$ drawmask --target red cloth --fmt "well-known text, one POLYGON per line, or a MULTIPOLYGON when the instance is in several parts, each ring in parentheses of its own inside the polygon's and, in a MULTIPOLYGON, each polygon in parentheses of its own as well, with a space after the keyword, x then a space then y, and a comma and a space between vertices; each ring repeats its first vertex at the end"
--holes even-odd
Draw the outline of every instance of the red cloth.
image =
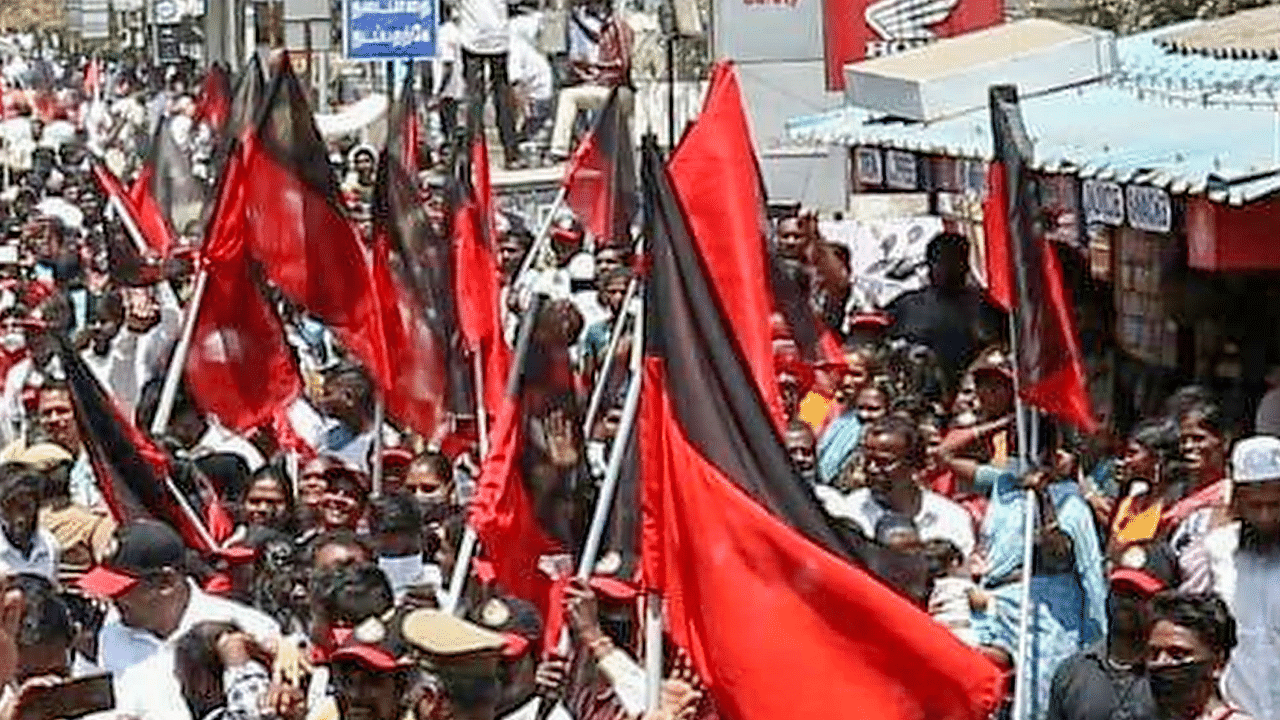
POLYGON ((626 238, 631 217, 634 212, 635 172, 630 130, 619 93, 615 90, 609 97, 589 135, 579 144, 567 166, 564 182, 565 200, 588 231, 602 242, 607 243, 626 238))
POLYGON ((480 353, 485 388, 476 390, 482 398, 487 413, 495 415, 503 400, 512 355, 502 334, 499 272, 496 259, 485 238, 485 209, 490 203, 477 186, 472 196, 463 199, 454 212, 453 232, 455 245, 453 274, 457 316, 464 341, 471 353, 480 353))
POLYGON ((1007 184, 1003 164, 994 161, 988 166, 987 183, 987 194, 983 204, 984 254, 988 296, 992 303, 1005 312, 1010 312, 1013 306, 1013 281, 1009 251, 1007 184))
POLYGON ((1090 433, 1098 427, 1091 408, 1072 298, 1064 285, 1058 254, 1043 231, 1044 218, 1039 196, 1030 176, 1030 141, 1023 125, 1016 89, 1012 86, 993 86, 991 106, 994 145, 1002 170, 995 173, 997 180, 1003 175, 1005 188, 1004 223, 1008 241, 1008 275, 1014 279, 1013 290, 1019 393, 1027 403, 1090 433))
POLYGON ((174 232, 150 194, 150 169, 145 166, 132 186, 127 191, 117 177, 101 162, 94 160, 92 170, 96 181, 106 196, 117 201, 117 208, 128 215, 126 222, 130 222, 136 228, 145 244, 158 256, 166 256, 174 243, 174 232))
POLYGON ((224 67, 219 62, 210 66, 203 79, 197 103, 195 120, 205 120, 216 133, 220 132, 230 117, 231 107, 231 95, 230 80, 224 67))
POLYGON ((878 719, 987 718, 1002 696, 1003 674, 921 611, 863 571, 828 553, 764 510, 685 439, 666 391, 662 361, 650 360, 646 371, 639 428, 645 484, 645 576, 664 592, 667 626, 675 643, 688 651, 723 715, 738 720, 878 719))
POLYGON ((1160 524, 1162 528, 1173 529, 1190 515, 1199 510, 1225 504, 1230 486, 1230 481, 1224 478, 1218 481, 1197 490, 1179 501, 1162 513, 1160 524))
POLYGON ((379 301, 388 356, 395 359, 397 370, 392 379, 392 385, 385 394, 387 412, 427 438, 435 437, 442 411, 443 382, 446 375, 444 354, 413 301, 412 293, 397 280, 389 266, 387 243, 384 235, 375 244, 373 255, 373 281, 379 301))
POLYGON ((773 362, 771 317, 773 309, 765 231, 765 197, 734 66, 726 61, 715 66, 703 111, 673 153, 668 164, 674 188, 681 201, 695 241, 723 313, 762 397, 779 428, 786 423, 773 362))
POLYGON ((552 580, 537 567, 541 555, 558 552, 558 546, 541 528, 536 517, 530 495, 524 484, 522 462, 524 446, 524 413, 519 394, 505 398, 492 431, 492 448, 484 463, 469 510, 468 522, 474 528, 483 547, 483 558, 491 564, 497 581, 506 591, 538 606, 546 618, 552 580))
POLYGON ((204 254, 208 278, 185 368, 187 384, 198 407, 216 416, 228 427, 243 432, 267 422, 290 406, 302 392, 302 384, 294 358, 284 339, 282 325, 252 275, 244 247, 245 225, 243 172, 238 157, 229 163, 204 254))

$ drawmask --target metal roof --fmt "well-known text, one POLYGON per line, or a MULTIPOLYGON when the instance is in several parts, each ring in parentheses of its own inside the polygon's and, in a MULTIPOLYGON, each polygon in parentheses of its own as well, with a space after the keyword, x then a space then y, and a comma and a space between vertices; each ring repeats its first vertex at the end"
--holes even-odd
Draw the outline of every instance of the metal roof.
POLYGON ((1280 58, 1280 7, 1270 6, 1239 12, 1230 16, 1198 24, 1194 27, 1162 35, 1156 41, 1163 46, 1186 52, 1193 52, 1227 58, 1280 58))
MULTIPOLYGON (((1040 169, 1163 187, 1174 193, 1206 194, 1213 201, 1240 204, 1280 191, 1280 62, 1261 60, 1221 60, 1197 54, 1183 55, 1170 52, 1155 44, 1155 36, 1170 33, 1170 27, 1121 39, 1117 45, 1121 69, 1108 80, 1022 99, 1023 116, 1034 143, 1034 164, 1040 169)), ((927 123, 915 123, 889 118, 860 108, 846 107, 821 114, 794 118, 787 125, 789 139, 800 144, 870 145, 985 160, 993 157, 989 115, 985 109, 927 123)), ((1000 81, 998 68, 992 69, 992 84, 1000 81)), ((1187 28, 1200 24, 1193 21, 1176 27, 1187 28)))

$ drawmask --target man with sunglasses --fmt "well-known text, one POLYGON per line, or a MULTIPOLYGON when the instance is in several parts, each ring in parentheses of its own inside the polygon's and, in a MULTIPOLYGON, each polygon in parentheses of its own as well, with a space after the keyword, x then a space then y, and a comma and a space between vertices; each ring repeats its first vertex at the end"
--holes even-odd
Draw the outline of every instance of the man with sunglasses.
POLYGON ((973 551, 975 543, 972 522, 967 512, 958 504, 921 486, 916 479, 925 464, 926 448, 924 439, 915 423, 909 419, 894 414, 869 424, 863 436, 863 460, 868 486, 844 495, 837 492, 823 493, 821 497, 830 515, 850 519, 869 537, 874 537, 876 523, 888 513, 895 513, 913 519, 922 540, 944 539, 954 544, 966 557, 973 551))

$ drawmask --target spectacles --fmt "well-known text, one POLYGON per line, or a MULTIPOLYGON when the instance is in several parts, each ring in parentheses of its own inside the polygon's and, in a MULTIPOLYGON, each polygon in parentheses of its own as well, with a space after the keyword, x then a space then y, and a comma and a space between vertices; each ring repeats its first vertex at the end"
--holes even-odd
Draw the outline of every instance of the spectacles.
POLYGON ((886 460, 867 456, 864 456, 864 469, 868 472, 887 474, 893 472, 903 465, 903 461, 900 457, 886 460))

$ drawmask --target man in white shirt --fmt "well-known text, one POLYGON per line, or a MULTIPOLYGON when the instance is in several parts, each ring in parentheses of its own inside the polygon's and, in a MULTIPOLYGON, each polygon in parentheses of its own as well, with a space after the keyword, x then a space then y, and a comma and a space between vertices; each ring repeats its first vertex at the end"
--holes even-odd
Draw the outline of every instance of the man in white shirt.
POLYGON ((165 657, 158 663, 172 674, 171 652, 174 642, 196 623, 207 621, 232 622, 268 648, 279 643, 280 629, 276 622, 257 610, 204 593, 186 576, 186 549, 178 533, 164 523, 152 520, 137 520, 121 528, 117 534, 117 547, 108 561, 85 574, 78 585, 89 594, 111 600, 114 607, 99 634, 100 665, 118 678, 117 696, 120 701, 146 691, 151 680, 129 675, 129 670, 158 655, 165 657))
POLYGON ((21 465, 9 465, 0 471, 0 561, 14 573, 27 573, 41 576, 56 584, 59 558, 59 546, 52 534, 37 525, 42 482, 41 476, 21 465))
POLYGON ((457 13, 462 48, 463 72, 467 90, 467 137, 481 137, 484 104, 488 95, 493 97, 500 138, 503 146, 506 166, 510 169, 521 167, 523 163, 519 154, 513 106, 507 72, 507 59, 509 44, 507 6, 505 0, 458 0, 457 13), (484 91, 487 78, 489 91, 484 91))
POLYGON ((1209 532, 1202 540, 1213 590, 1226 602, 1237 622, 1238 641, 1221 682, 1227 699, 1257 720, 1280 720, 1280 682, 1280 611, 1280 437, 1256 436, 1238 442, 1233 449, 1231 460, 1231 509, 1234 521, 1209 532))
POLYGON ((508 57, 508 75, 513 85, 513 92, 523 106, 523 122, 519 133, 520 141, 529 142, 546 123, 550 116, 554 99, 553 77, 552 66, 547 58, 536 46, 537 22, 518 22, 541 14, 530 13, 511 19, 510 24, 510 43, 508 57))
POLYGON ((830 515, 850 519, 869 537, 875 537, 876 523, 889 512, 913 519, 922 540, 945 539, 954 544, 966 558, 973 550, 976 544, 970 515, 962 507, 942 496, 921 487, 915 478, 925 463, 926 444, 918 429, 911 420, 895 416, 889 416, 870 424, 863 436, 863 450, 868 486, 846 495, 829 486, 817 485, 815 491, 830 515))

